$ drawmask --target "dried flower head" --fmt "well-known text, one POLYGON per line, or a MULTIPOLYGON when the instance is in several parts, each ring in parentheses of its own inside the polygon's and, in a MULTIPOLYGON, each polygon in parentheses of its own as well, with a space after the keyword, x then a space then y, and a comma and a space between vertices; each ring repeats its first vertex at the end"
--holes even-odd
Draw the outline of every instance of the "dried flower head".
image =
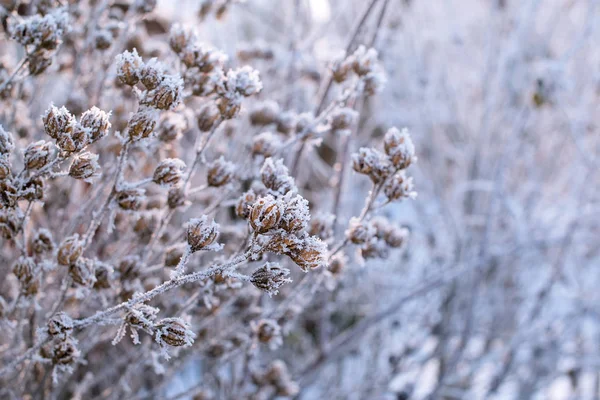
POLYGON ((9 158, 8 155, 3 154, 1 155, 0 156, 0 180, 4 180, 5 179, 11 175, 11 163, 9 158))
POLYGON ((44 115, 42 117, 45 131, 51 138, 56 139, 64 135, 71 136, 77 121, 74 116, 70 114, 68 110, 64 107, 58 108, 53 105, 51 105, 49 109, 45 111, 44 115))
POLYGON ((28 145, 24 152, 24 161, 26 168, 31 169, 40 169, 44 167, 50 160, 52 148, 52 144, 43 140, 32 143, 28 145))
POLYGON ((279 149, 281 145, 281 141, 278 136, 271 132, 268 131, 260 133, 253 138, 252 149, 252 155, 260 155, 264 157, 270 157, 276 154, 279 149))
POLYGON ((217 250, 222 247, 215 243, 219 233, 219 226, 213 219, 211 222, 205 214, 199 218, 195 218, 190 220, 187 225, 187 241, 192 253, 200 250, 217 250))
POLYGON ((384 192, 390 201, 396 200, 400 200, 406 198, 415 199, 418 193, 414 190, 413 177, 407 177, 404 171, 402 170, 392 176, 392 178, 387 181, 384 187, 384 192))
POLYGON ((368 242, 371 238, 375 236, 376 231, 374 226, 368 222, 361 220, 357 218, 352 218, 350 221, 348 230, 346 232, 346 237, 353 243, 358 244, 362 244, 368 242))
POLYGON ((399 169, 404 169, 408 167, 417 160, 414 145, 410 137, 408 130, 405 128, 400 131, 395 128, 391 128, 386 133, 384 139, 384 145, 386 154, 387 154, 395 167, 399 169))
POLYGON ((140 209, 144 200, 146 199, 145 190, 140 188, 129 188, 127 189, 121 190, 116 194, 115 198, 118 205, 122 210, 131 211, 136 211, 140 209))
POLYGON ((311 218, 310 225, 308 232, 312 235, 315 235, 319 237, 323 240, 327 240, 333 236, 334 232, 335 215, 328 213, 319 213, 311 218))
POLYGON ((256 199, 256 195, 252 189, 241 195, 237 203, 235 211, 237 216, 244 219, 248 218, 250 214, 252 205, 253 205, 256 199))
POLYGON ((0 235, 7 240, 11 239, 15 236, 19 229, 20 219, 15 211, 4 209, 0 209, 0 235))
POLYGON ((307 226, 310 220, 310 215, 308 201, 299 195, 292 195, 292 193, 288 193, 284 199, 285 205, 285 210, 280 222, 280 227, 290 233, 295 233, 304 230, 307 226))
POLYGON ((106 136, 111 126, 110 120, 111 112, 107 113, 94 106, 82 114, 80 121, 81 126, 88 130, 91 142, 94 142, 106 136))
POLYGON ((126 85, 133 86, 139 82, 141 75, 141 71, 144 65, 142 58, 138 54, 136 49, 134 48, 132 52, 126 51, 116 57, 117 73, 118 78, 126 85))
POLYGON ((42 228, 37 231, 31 238, 30 247, 32 252, 37 255, 41 255, 45 253, 51 253, 54 249, 55 245, 50 231, 46 229, 42 228))
POLYGON ((277 123, 281 111, 279 106, 276 102, 270 101, 259 103, 259 104, 252 109, 249 114, 250 121, 252 125, 259 126, 263 126, 275 123, 277 123))
POLYGON ((67 266, 74 264, 77 260, 83 253, 83 242, 79 240, 79 235, 75 234, 63 240, 59 246, 57 256, 57 260, 60 265, 67 266))
POLYGON ((204 105, 200 110, 198 114, 197 119, 198 128, 203 132, 208 132, 212 130, 220 116, 220 111, 218 107, 213 103, 211 102, 204 105))
POLYGON ((361 148, 358 153, 352 155, 353 169, 357 172, 363 174, 368 175, 374 183, 381 183, 394 171, 391 163, 383 153, 371 148, 361 148))
POLYGON ((154 172, 153 177, 153 181, 157 184, 164 186, 173 186, 178 184, 181 179, 186 166, 182 160, 178 159, 165 159, 159 163, 154 172))
POLYGON ((254 286, 272 296, 278 294, 280 288, 283 284, 292 282, 292 280, 288 278, 290 271, 286 268, 281 267, 280 264, 267 263, 253 272, 251 276, 250 281, 254 286))
POLYGON ((260 172, 262 181, 265 186, 278 194, 285 194, 291 191, 297 191, 293 178, 289 174, 287 167, 283 163, 283 159, 274 160, 271 158, 267 158, 262 167, 260 172))
POLYGON ((154 327, 155 329, 155 340, 160 344, 166 343, 167 345, 175 347, 188 347, 192 345, 196 336, 190 329, 190 325, 180 318, 164 318, 156 323, 154 327))
POLYGON ((74 282, 82 286, 91 287, 96 281, 94 261, 90 259, 81 257, 69 266, 69 275, 74 282))
POLYGON ((219 187, 225 185, 230 182, 235 174, 235 164, 227 161, 226 162, 222 155, 221 157, 211 163, 208 167, 207 178, 208 185, 214 187, 219 187))
POLYGON ((276 321, 271 319, 262 319, 258 321, 252 321, 251 326, 253 332, 257 340, 262 343, 268 344, 271 349, 274 349, 280 346, 283 342, 282 335, 280 327, 276 321))
POLYGON ((100 167, 98 163, 98 155, 88 152, 84 152, 76 157, 71 165, 69 169, 69 176, 70 176, 76 179, 87 180, 97 175, 100 167))
POLYGON ((327 244, 315 236, 307 236, 301 238, 300 243, 296 243, 292 251, 290 251, 289 256, 304 272, 308 272, 311 269, 322 267, 327 267, 327 244))
POLYGON ((7 155, 11 153, 14 149, 14 140, 12 135, 9 131, 8 133, 0 124, 0 155, 7 155))
POLYGON ((267 196, 259 198, 252 206, 250 214, 250 223, 253 229, 257 233, 265 233, 272 229, 276 229, 285 210, 285 204, 279 200, 268 194, 267 196))
POLYGON ((166 142, 170 142, 179 139, 187 128, 187 122, 186 118, 182 115, 174 112, 169 112, 162 118, 159 124, 158 131, 158 136, 161 141, 166 142))
POLYGON ((47 330, 50 335, 55 338, 60 338, 64 339, 68 337, 72 333, 73 329, 73 320, 64 312, 58 312, 48 320, 47 326, 47 330))
POLYGON ((158 115, 156 109, 149 107, 140 107, 136 113, 132 115, 128 123, 128 134, 131 141, 136 141, 150 136, 156 127, 158 115))
POLYGON ((28 282, 32 280, 36 271, 36 264, 33 258, 29 257, 21 256, 16 261, 13 266, 13 271, 14 275, 18 278, 20 282, 28 282))

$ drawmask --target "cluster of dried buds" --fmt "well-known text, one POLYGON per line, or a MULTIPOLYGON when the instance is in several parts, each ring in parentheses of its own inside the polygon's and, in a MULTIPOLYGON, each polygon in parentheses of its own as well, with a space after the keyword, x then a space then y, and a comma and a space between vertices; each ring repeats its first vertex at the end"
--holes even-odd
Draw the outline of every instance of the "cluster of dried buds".
POLYGON ((44 336, 47 336, 49 340, 40 350, 39 354, 41 362, 50 362, 53 366, 53 373, 55 381, 57 372, 67 372, 72 370, 74 364, 80 356, 80 352, 77 347, 77 341, 73 335, 73 331, 74 327, 72 319, 64 312, 58 312, 50 318, 45 329, 44 336))
POLYGON ((359 78, 364 92, 369 95, 373 95, 379 92, 386 80, 378 60, 378 51, 372 48, 367 49, 366 47, 361 45, 350 55, 334 63, 332 67, 332 77, 335 82, 340 83, 347 81, 354 75, 359 78))

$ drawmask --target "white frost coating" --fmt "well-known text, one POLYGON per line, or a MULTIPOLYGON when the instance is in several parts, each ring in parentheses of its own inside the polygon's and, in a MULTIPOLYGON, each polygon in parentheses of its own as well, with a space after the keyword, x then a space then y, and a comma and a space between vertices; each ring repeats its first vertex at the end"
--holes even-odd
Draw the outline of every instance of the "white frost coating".
POLYGON ((259 93, 263 88, 258 71, 249 66, 245 66, 234 70, 229 70, 226 76, 227 80, 227 85, 228 91, 234 91, 246 97, 259 93))

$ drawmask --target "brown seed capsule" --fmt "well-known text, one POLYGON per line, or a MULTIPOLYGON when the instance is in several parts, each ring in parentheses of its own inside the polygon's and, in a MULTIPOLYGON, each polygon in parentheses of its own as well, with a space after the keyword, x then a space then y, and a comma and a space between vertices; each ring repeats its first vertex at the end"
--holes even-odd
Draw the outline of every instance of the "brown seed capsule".
POLYGON ((29 201, 38 201, 42 200, 44 196, 45 186, 45 181, 40 177, 37 178, 29 179, 24 186, 23 190, 19 195, 29 201))
POLYGON ((11 172, 11 164, 8 156, 3 154, 1 155, 0 156, 0 180, 6 179, 6 178, 10 176, 11 172))
POLYGON ((387 258, 389 254, 389 250, 388 246, 385 241, 377 238, 378 237, 373 237, 366 243, 361 247, 361 255, 364 259, 379 258, 387 258))
POLYGON ((347 262, 347 257, 343 254, 336 254, 336 255, 332 257, 329 264, 328 269, 333 275, 338 275, 343 271, 345 267, 347 262))
POLYGON ((106 29, 102 30, 99 30, 95 33, 94 38, 94 44, 96 49, 101 50, 105 50, 107 49, 111 46, 113 41, 113 37, 110 31, 106 29))
POLYGON ((141 107, 130 119, 128 123, 128 133, 129 137, 133 142, 150 136, 157 124, 157 110, 147 107, 141 107))
POLYGON ((77 349, 74 341, 71 337, 67 337, 65 340, 54 342, 54 347, 52 353, 52 362, 56 365, 69 365, 73 364, 75 360, 80 354, 79 350, 77 349))
POLYGON ((264 157, 270 157, 276 154, 281 145, 281 141, 276 135, 271 132, 263 132, 253 138, 252 151, 252 155, 261 155, 264 157))
POLYGON ((169 208, 174 209, 184 205, 186 203, 186 199, 185 190, 180 187, 172 187, 168 192, 167 205, 168 203, 169 208))
POLYGON ((382 183, 393 171, 393 167, 387 157, 378 151, 371 148, 361 148, 358 153, 352 155, 353 169, 357 172, 363 174, 368 175, 374 183, 382 183))
POLYGON ((352 58, 348 58, 337 62, 332 66, 332 77, 336 83, 341 83, 348 79, 350 72, 352 69, 352 58))
POLYGON ((404 169, 410 166, 414 162, 416 161, 415 150, 414 145, 410 137, 408 130, 403 128, 402 132, 395 128, 391 128, 385 133, 384 144, 386 154, 387 154, 395 167, 399 169, 404 169))
POLYGON ((310 219, 309 207, 308 206, 308 201, 303 198, 299 195, 293 196, 295 197, 286 196, 285 203, 285 211, 280 222, 280 227, 290 233, 295 233, 305 229, 310 219))
POLYGON ((275 342, 281 342, 281 329, 275 320, 267 319, 260 319, 257 323, 253 324, 253 330, 258 340, 263 343, 268 343, 279 344, 275 342))
POLYGON ((79 236, 76 234, 67 238, 61 243, 59 247, 57 256, 57 260, 60 265, 67 266, 74 264, 77 260, 83 253, 83 242, 79 240, 79 236))
POLYGON ((157 184, 165 186, 173 186, 178 184, 182 177, 185 168, 185 164, 182 160, 178 159, 165 159, 159 163, 154 172, 153 177, 153 181, 157 184))
POLYGON ((157 308, 149 306, 145 304, 138 304, 124 316, 125 320, 129 325, 136 327, 140 327, 145 329, 149 329, 153 326, 150 325, 155 318, 159 311, 157 308))
POLYGON ((73 321, 65 312, 59 312, 50 318, 47 324, 47 331, 52 337, 65 338, 71 334, 73 330, 73 321))
POLYGON ((267 158, 264 163, 260 171, 263 184, 269 189, 280 194, 285 194, 291 191, 295 190, 295 184, 293 178, 289 175, 287 167, 283 163, 283 159, 274 160, 271 158, 267 158))
POLYGON ((0 235, 4 238, 8 240, 13 238, 16 234, 20 225, 20 219, 14 211, 10 210, 0 209, 0 235))
POLYGON ((413 177, 407 177, 403 170, 395 174, 392 178, 387 181, 384 187, 384 192, 390 201, 399 200, 407 198, 414 198, 418 195, 414 190, 413 177))
POLYGON ((183 89, 183 81, 178 76, 172 75, 164 75, 156 88, 148 91, 141 101, 142 104, 145 104, 161 110, 169 110, 175 108, 180 103, 182 94, 181 93, 183 89))
POLYGON ((174 268, 178 265, 183 255, 185 250, 185 246, 179 245, 173 245, 166 250, 165 253, 164 263, 165 267, 174 268))
POLYGON ((330 121, 331 129, 334 131, 346 130, 352 126, 355 122, 358 115, 357 112, 350 108, 340 108, 333 112, 331 116, 330 121))
POLYGON ((122 210, 132 211, 136 211, 140 209, 145 198, 145 190, 138 188, 133 188, 131 189, 126 189, 121 191, 116 194, 116 199, 117 203, 122 210))
POLYGON ((45 253, 49 253, 53 251, 55 246, 52 238, 52 234, 46 229, 42 228, 31 238, 30 247, 31 251, 37 255, 41 255, 45 253))
POLYGON ((100 139, 106 135, 111 127, 111 123, 109 122, 110 116, 110 112, 106 113, 95 106, 88 110, 83 113, 80 119, 80 125, 87 129, 89 133, 91 142, 94 142, 100 139))
POLYGON ((142 68, 144 64, 136 49, 131 52, 127 51, 117 56, 117 76, 125 85, 133 86, 139 82, 142 68))
POLYGON ((4 155, 8 156, 14 149, 14 141, 13 137, 11 133, 4 130, 4 129, 1 124, 0 127, 0 155, 4 155))
POLYGON ((43 121, 45 132, 54 139, 58 139, 60 136, 67 135, 72 135, 76 122, 75 116, 74 118, 65 107, 58 108, 52 105, 43 115, 43 121))
POLYGON ((169 44, 171 48, 175 53, 180 54, 191 42, 194 37, 191 31, 184 29, 180 24, 176 24, 171 27, 169 38, 169 44))
POLYGON ((187 122, 186 118, 182 115, 174 112, 169 112, 161 119, 158 130, 158 136, 161 141, 166 142, 170 142, 176 140, 181 137, 183 133, 187 128, 187 122))
POLYGON ((111 266, 104 263, 97 262, 95 268, 95 276, 96 280, 93 287, 96 289, 109 289, 111 286, 111 276, 113 272, 113 268, 111 266))
POLYGON ((192 345, 196 336, 189 328, 190 328, 189 324, 179 318, 166 318, 161 320, 155 325, 156 337, 157 341, 162 342, 175 347, 188 346, 192 345))
POLYGON ((81 150, 89 144, 90 138, 90 130, 84 127, 80 124, 76 124, 73 128, 72 135, 65 134, 58 137, 57 141, 57 145, 64 151, 69 152, 76 152, 81 150))
POLYGON ((203 217, 191 219, 188 223, 187 230, 187 241, 192 253, 203 249, 212 249, 212 245, 215 241, 219 233, 219 225, 213 221, 209 221, 207 216, 203 215, 203 217))
POLYGON ((11 208, 16 206, 17 201, 18 197, 18 190, 13 181, 8 179, 0 180, 0 205, 3 207, 11 208))
POLYGON ((268 101, 260 104, 251 111, 249 116, 251 124, 257 126, 262 126, 272 124, 277 122, 280 112, 280 108, 278 104, 272 101, 268 101))
POLYGON ((399 227, 392 227, 385 232, 384 240, 389 246, 393 248, 398 248, 402 246, 408 239, 409 233, 408 229, 399 227))
POLYGON ((254 286, 272 296, 277 294, 279 289, 283 284, 291 282, 291 279, 287 278, 290 272, 287 268, 284 268, 277 264, 267 263, 265 265, 255 270, 251 276, 250 281, 254 286))
POLYGON ((44 50, 40 50, 30 55, 28 59, 28 66, 29 74, 33 76, 39 75, 45 71, 52 63, 52 52, 44 50))
POLYGON ((226 120, 234 118, 239 112, 241 108, 241 99, 237 96, 232 98, 222 97, 217 100, 217 106, 220 112, 221 117, 226 120))
POLYGON ((318 238, 314 236, 307 236, 302 241, 302 245, 290 253, 289 257, 306 273, 308 270, 327 266, 327 245, 318 238))
POLYGON ((376 232, 375 228, 368 222, 362 221, 356 218, 352 218, 350 221, 348 230, 346 232, 346 236, 352 243, 357 244, 361 244, 365 243, 375 236, 376 232))
POLYGON ((83 286, 90 287, 95 283, 95 270, 94 261, 86 258, 81 257, 76 261, 70 265, 69 270, 69 275, 74 282, 78 284, 83 286))
POLYGON ((222 156, 213 162, 208 166, 207 179, 208 185, 214 187, 219 187, 224 185, 230 182, 233 177, 235 173, 235 166, 233 163, 225 161, 225 160, 222 156))
POLYGON ((69 169, 69 176, 70 176, 76 179, 86 180, 94 176, 97 172, 100 167, 98 163, 98 155, 89 152, 85 152, 75 158, 69 169))
POLYGON ((214 103, 210 102, 203 106, 200 110, 198 114, 197 119, 198 128, 203 132, 208 132, 212 130, 220 116, 220 112, 218 107, 214 103))
POLYGON ((52 147, 51 143, 43 141, 36 141, 38 142, 31 143, 26 149, 24 153, 24 162, 27 169, 39 169, 45 166, 50 160, 52 147))
POLYGON ((295 128, 296 124, 296 115, 292 112, 281 112, 277 118, 276 127, 276 131, 287 135, 295 128))
POLYGON ((326 240, 332 237, 334 233, 334 229, 335 215, 331 214, 318 214, 311 219, 309 231, 308 231, 311 235, 315 235, 319 237, 323 240, 326 240))
POLYGON ((20 282, 28 282, 32 280, 34 276, 36 270, 36 266, 35 262, 31 257, 27 257, 21 256, 16 261, 13 266, 13 271, 14 275, 18 278, 20 282))
POLYGON ((285 208, 284 204, 270 195, 266 195, 268 196, 259 198, 252 206, 250 214, 250 223, 255 232, 260 233, 265 233, 270 230, 276 228, 280 221, 285 208))
POLYGON ((24 296, 28 297, 32 297, 36 295, 39 291, 40 285, 41 285, 41 281, 40 276, 37 276, 32 279, 28 281, 24 282, 21 283, 21 291, 24 296))
POLYGON ((243 195, 239 199, 235 210, 238 217, 245 219, 249 217, 251 210, 251 208, 254 203, 256 199, 256 195, 252 189, 242 194, 243 195))
POLYGON ((154 59, 141 67, 140 74, 140 79, 142 83, 148 90, 152 90, 156 88, 160 83, 163 78, 164 74, 162 66, 154 59))

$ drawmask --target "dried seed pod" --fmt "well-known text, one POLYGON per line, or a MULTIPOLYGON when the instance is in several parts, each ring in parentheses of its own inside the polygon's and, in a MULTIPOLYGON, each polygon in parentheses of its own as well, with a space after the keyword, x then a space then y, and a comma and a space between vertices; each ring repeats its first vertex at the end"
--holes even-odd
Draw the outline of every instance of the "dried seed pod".
POLYGON ((361 256, 366 259, 376 258, 380 258, 384 259, 389 256, 389 250, 388 246, 385 241, 377 238, 378 237, 373 237, 361 247, 361 256))
POLYGON ((233 177, 235 173, 235 165, 232 163, 227 161, 226 162, 222 155, 221 157, 214 161, 208 166, 207 177, 207 181, 209 186, 215 187, 219 187, 225 185, 230 182, 233 177))
POLYGON ((158 87, 165 74, 162 65, 156 59, 152 59, 147 63, 143 65, 140 69, 140 79, 142 83, 148 90, 152 90, 158 87))
POLYGON ((217 101, 217 106, 220 112, 220 116, 223 120, 227 120, 232 119, 237 116, 241 108, 241 97, 238 93, 234 93, 233 97, 220 97, 217 101))
POLYGON ((310 271, 308 270, 327 266, 327 245, 317 237, 313 236, 304 237, 300 246, 290 252, 289 257, 305 272, 310 271))
POLYGON ((37 255, 41 255, 47 253, 51 253, 54 249, 55 245, 53 241, 52 234, 46 229, 43 228, 38 230, 36 234, 31 238, 30 248, 33 253, 37 255))
POLYGON ((252 189, 242 194, 243 195, 239 199, 235 210, 238 217, 245 219, 249 217, 251 210, 251 208, 254 203, 256 199, 256 195, 252 189))
POLYGON ((20 282, 28 282, 32 280, 36 271, 36 264, 33 258, 29 257, 21 256, 16 261, 13 266, 13 271, 14 275, 18 278, 20 282))
POLYGON ((57 141, 57 145, 64 151, 69 152, 76 152, 81 150, 89 144, 90 138, 90 129, 84 127, 78 123, 73 126, 72 135, 65 134, 58 137, 57 141))
POLYGON ((166 318, 157 322, 155 326, 155 338, 158 343, 165 343, 171 346, 178 347, 187 347, 192 345, 196 336, 190 329, 190 324, 179 318, 166 318))
POLYGON ((171 48, 174 52, 178 54, 182 53, 184 49, 188 47, 195 37, 192 32, 184 28, 179 24, 175 24, 170 28, 169 39, 169 44, 171 48))
POLYGON ((179 76, 173 75, 164 75, 156 88, 148 91, 141 101, 141 104, 145 104, 161 110, 170 110, 176 107, 181 102, 183 87, 183 81, 179 76))
MULTIPOLYGON (((10 210, 0 209, 0 235, 4 238, 8 240, 12 239, 17 233, 20 225, 20 219, 14 211, 10 210)), ((1 190, 1 184, 0 187, 1 190)))
POLYGON ((0 205, 3 207, 10 208, 15 207, 17 202, 18 196, 18 190, 13 181, 9 179, 5 179, 0 181, 0 205))
POLYGON ((338 275, 344 270, 347 263, 347 258, 343 253, 339 253, 332 257, 329 263, 328 270, 330 272, 334 275, 338 275))
POLYGON ((32 297, 38 294, 41 283, 41 278, 39 275, 30 280, 25 282, 21 282, 21 292, 24 296, 28 297, 32 297))
POLYGON ((58 108, 53 105, 51 105, 49 109, 45 111, 44 115, 42 117, 45 131, 51 138, 56 139, 64 135, 72 135, 76 122, 75 116, 74 118, 65 107, 58 108))
POLYGON ((197 119, 198 128, 203 132, 208 132, 212 130, 220 116, 220 112, 218 107, 214 103, 210 102, 203 106, 200 110, 198 114, 197 119))
POLYGON ((128 123, 128 134, 131 141, 136 141, 150 136, 157 124, 157 110, 149 107, 141 107, 130 119, 128 123))
POLYGON ((260 171, 263 184, 268 188, 279 194, 285 194, 291 191, 296 191, 296 187, 293 178, 289 175, 287 167, 283 164, 283 160, 279 159, 275 161, 271 158, 267 158, 264 163, 260 171))
POLYGON ((38 169, 42 168, 50 161, 52 146, 52 144, 43 140, 32 143, 28 145, 24 153, 24 162, 27 169, 38 169))
POLYGON ((187 241, 192 253, 200 250, 212 250, 217 247, 214 243, 219 233, 219 225, 214 220, 209 221, 207 216, 204 215, 199 218, 192 219, 188 222, 187 231, 187 241))
POLYGON ((137 327, 145 329, 151 329, 154 324, 153 323, 154 320, 159 311, 159 308, 152 307, 142 303, 136 305, 131 309, 127 313, 124 318, 127 324, 133 327, 137 327))
POLYGON ((413 178, 411 177, 407 177, 404 171, 402 170, 393 175, 385 184, 384 188, 384 192, 390 201, 399 200, 406 198, 414 199, 417 195, 417 193, 414 189, 413 178))
POLYGON ((285 211, 280 222, 280 227, 290 233, 295 233, 305 229, 310 219, 309 207, 308 206, 308 201, 299 195, 295 195, 294 197, 288 196, 284 199, 285 203, 285 211))
POLYGON ((254 286, 272 296, 278 294, 279 289, 283 284, 291 282, 292 280, 288 278, 290 273, 289 269, 281 267, 279 264, 274 264, 266 262, 267 263, 253 272, 251 276, 250 281, 254 286))
POLYGON ((91 178, 96 175, 100 167, 98 163, 98 155, 88 152, 84 152, 76 157, 71 165, 69 169, 69 175, 75 179, 87 180, 91 178))
POLYGON ((273 348, 277 347, 282 344, 282 336, 281 329, 277 322, 271 319, 262 319, 258 321, 252 321, 252 329, 255 336, 260 342, 269 344, 273 348))
POLYGON ((264 157, 270 157, 276 154, 281 145, 281 141, 276 135, 271 132, 263 132, 253 138, 252 153, 255 157, 257 155, 261 155, 264 157))
POLYGON ((79 357, 80 353, 73 338, 68 337, 64 340, 58 341, 53 342, 52 359, 53 364, 58 365, 70 365, 74 363, 77 357, 79 357))
POLYGON ((144 64, 136 49, 131 52, 127 51, 117 56, 116 60, 117 66, 117 76, 125 85, 133 86, 139 82, 142 68, 144 64))
POLYGON ((365 243, 375 236, 376 231, 372 224, 368 222, 360 220, 356 218, 352 218, 350 221, 348 230, 346 232, 346 236, 352 243, 357 244, 361 244, 365 243))
POLYGON ((165 252, 164 263, 165 267, 173 268, 177 267, 180 261, 184 254, 185 250, 185 246, 179 245, 173 245, 168 248, 165 252))
POLYGON ((405 228, 401 227, 390 227, 386 232, 384 236, 384 240, 390 247, 395 248, 403 247, 401 246, 408 240, 409 234, 409 230, 405 228))
POLYGON ((168 159, 162 160, 156 168, 153 175, 153 181, 157 184, 164 186, 173 186, 178 184, 181 179, 186 166, 182 160, 178 159, 168 159))
POLYGON ((333 80, 337 83, 341 83, 347 80, 349 76, 352 69, 352 62, 353 62, 352 58, 346 58, 341 60, 334 63, 331 68, 332 70, 332 76, 333 80))
POLYGON ((116 195, 116 199, 117 203, 122 210, 132 211, 136 211, 140 209, 145 198, 146 198, 144 189, 139 188, 132 188, 119 191, 116 195))
POLYGON ((52 316, 49 320, 47 324, 47 333, 54 338, 60 338, 65 339, 72 333, 73 329, 73 321, 65 312, 59 312, 52 316))
POLYGON ((23 190, 19 193, 21 197, 29 201, 39 201, 43 199, 45 190, 45 181, 40 177, 37 178, 29 179, 25 185, 24 184, 23 190))
POLYGON ((95 269, 95 278, 96 280, 94 284, 94 289, 107 289, 111 288, 111 276, 114 271, 113 270, 112 266, 100 262, 96 262, 95 269))
POLYGON ((330 118, 330 123, 332 131, 341 131, 349 129, 356 121, 358 114, 356 111, 350 108, 345 107, 337 109, 333 112, 330 118))
POLYGON ((321 213, 313 217, 310 222, 310 227, 308 232, 312 235, 315 235, 319 237, 323 240, 327 240, 333 236, 334 232, 335 215, 328 213, 325 214, 321 213))
POLYGON ((258 233, 265 233, 268 231, 277 227, 285 210, 285 206, 281 201, 276 199, 270 195, 259 198, 252 206, 250 214, 250 223, 254 231, 258 233))
POLYGON ((168 192, 167 204, 169 208, 174 209, 184 205, 186 202, 186 197, 185 190, 180 187, 172 187, 168 192))
POLYGON ((28 62, 28 68, 30 76, 36 76, 42 74, 52 63, 52 57, 53 53, 49 51, 44 50, 40 50, 30 55, 28 62))
POLYGON ((352 55, 352 67, 354 71, 357 75, 362 76, 366 75, 372 72, 378 65, 378 52, 373 48, 368 49, 364 46, 360 45, 352 55))
POLYGON ((60 244, 57 255, 57 260, 60 265, 67 266, 74 264, 77 260, 83 253, 83 242, 79 240, 79 235, 75 234, 75 235, 68 237, 60 244))
POLYGON ((229 92, 233 91, 240 94, 245 97, 254 95, 258 93, 262 90, 262 83, 260 79, 259 71, 249 66, 243 66, 243 67, 228 71, 226 76, 227 80, 226 85, 229 92))
POLYGON ((400 131, 395 128, 391 128, 386 133, 384 139, 384 146, 386 154, 387 154, 395 167, 399 169, 404 169, 408 167, 417 160, 415 153, 414 145, 410 137, 408 130, 405 128, 400 131))
POLYGON ((14 140, 12 135, 9 131, 8 133, 0 124, 0 155, 9 155, 14 149, 14 140))
POLYGON ((11 175, 11 164, 8 155, 4 154, 0 155, 0 180, 4 180, 5 179, 11 175))
POLYGON ((158 130, 158 136, 161 141, 166 142, 170 142, 176 140, 181 137, 183 133, 187 128, 187 122, 186 118, 182 115, 174 112, 166 113, 165 117, 161 119, 158 130))
POLYGON ((250 123, 255 126, 263 126, 275 123, 277 122, 281 111, 279 106, 276 102, 270 101, 260 103, 258 106, 257 106, 252 109, 249 115, 250 123))
POLYGON ((88 130, 90 137, 90 141, 94 142, 106 136, 108 132, 111 127, 110 119, 111 113, 107 113, 100 109, 95 106, 88 110, 83 113, 80 119, 80 124, 88 130))
POLYGON ((380 92, 384 86, 386 82, 385 75, 381 72, 372 72, 363 77, 363 91, 367 96, 371 96, 375 95, 380 92))
POLYGON ((361 148, 358 153, 352 155, 353 168, 356 172, 367 175, 370 177, 373 182, 377 184, 382 182, 393 172, 393 168, 390 162, 385 155, 374 149, 370 148, 361 148))

